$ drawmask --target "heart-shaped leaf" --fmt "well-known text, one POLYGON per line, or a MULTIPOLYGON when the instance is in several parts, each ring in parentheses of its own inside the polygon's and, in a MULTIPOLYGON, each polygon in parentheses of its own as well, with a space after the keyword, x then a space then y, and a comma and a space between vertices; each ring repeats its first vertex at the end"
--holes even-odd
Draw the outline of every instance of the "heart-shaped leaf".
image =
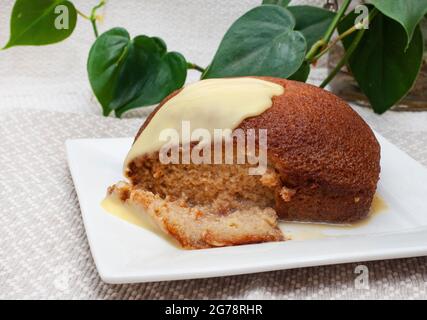
POLYGON ((87 67, 91 86, 98 100, 103 107, 104 115, 108 115, 113 109, 118 117, 128 110, 157 103, 175 90, 182 87, 185 82, 187 71, 187 62, 181 54, 174 52, 167 52, 165 43, 159 38, 143 36, 138 36, 131 40, 127 31, 122 28, 113 28, 100 36, 95 42, 90 50, 87 67))
POLYGON ((230 28, 225 35, 214 58, 207 71, 203 74, 203 78, 214 78, 257 75, 262 76, 288 77, 297 71, 303 62, 306 50, 306 43, 303 35, 299 32, 293 30, 295 23, 293 16, 284 8, 274 5, 262 5, 251 10, 238 19, 230 28))
POLYGON ((262 3, 262 4, 279 5, 284 7, 288 6, 288 4, 292 1, 290 0, 263 0, 262 3))
POLYGON ((427 12, 427 0, 392 0, 394 1, 386 0, 371 0, 370 2, 380 11, 385 15, 394 20, 400 23, 404 28, 406 32, 407 36, 407 45, 410 42, 417 26, 423 17, 427 12))
POLYGON ((76 25, 77 17, 77 13, 75 7, 70 1, 62 0, 17 0, 13 8, 12 13, 10 27, 10 38, 5 48, 21 45, 45 45, 55 43, 63 40, 71 35, 76 25))
MULTIPOLYGON (((370 24, 369 29, 365 33, 361 41, 349 60, 349 66, 362 91, 368 98, 375 112, 379 113, 383 113, 403 98, 412 87, 417 78, 421 66, 423 55, 423 41, 422 34, 419 27, 415 28, 414 35, 406 50, 407 37, 403 28, 395 21, 379 13, 370 24)), ((339 24, 338 29, 341 33, 353 26, 355 17, 354 12, 345 18, 343 22, 339 24)), ((354 34, 344 39, 343 43, 346 49, 350 46, 354 38, 354 34)))
POLYGON ((295 29, 301 32, 305 37, 307 44, 307 48, 311 48, 315 42, 321 39, 324 34, 334 18, 336 13, 321 8, 310 6, 291 6, 287 8, 294 16, 296 22, 295 29))

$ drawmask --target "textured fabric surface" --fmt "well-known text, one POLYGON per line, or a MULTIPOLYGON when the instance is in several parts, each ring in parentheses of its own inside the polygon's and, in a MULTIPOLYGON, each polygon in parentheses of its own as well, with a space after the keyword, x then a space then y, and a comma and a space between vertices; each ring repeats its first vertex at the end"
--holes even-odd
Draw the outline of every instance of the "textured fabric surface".
MULTIPOLYGON (((248 275, 208 279, 127 285, 109 285, 102 282, 97 273, 89 249, 76 195, 66 162, 64 143, 67 138, 131 136, 135 133, 140 124, 141 119, 128 119, 120 120, 96 116, 34 110, 0 113, 0 169, 0 298, 68 298, 111 299, 216 298, 300 298, 304 299, 407 298, 427 298, 427 257, 297 269, 248 275), (358 289, 355 285, 355 266, 365 264, 369 270, 369 289, 358 289)), ((404 132, 376 127, 385 135, 421 162, 427 165, 427 137, 426 133, 404 132)), ((368 122, 375 120, 367 115, 368 122)))

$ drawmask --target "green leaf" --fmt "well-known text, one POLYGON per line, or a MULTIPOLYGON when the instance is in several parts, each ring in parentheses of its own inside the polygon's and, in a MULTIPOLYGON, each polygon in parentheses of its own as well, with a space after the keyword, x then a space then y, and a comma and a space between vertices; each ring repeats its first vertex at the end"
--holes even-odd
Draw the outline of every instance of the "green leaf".
POLYGON ((406 32, 407 36, 407 45, 410 42, 417 26, 423 17, 427 12, 427 0, 392 0, 394 1, 386 0, 371 0, 370 2, 380 11, 385 15, 394 20, 400 23, 404 28, 406 32))
MULTIPOLYGON (((379 113, 383 113, 403 98, 409 92, 417 78, 421 66, 423 54, 423 39, 419 26, 415 29, 413 38, 405 52, 407 38, 405 32, 397 22, 379 13, 370 24, 369 30, 366 31, 361 41, 349 60, 349 66, 362 91, 368 98, 375 112, 379 113)), ((353 26, 355 17, 354 13, 347 16, 344 20, 338 27, 340 34, 352 26, 353 26)), ((352 35, 344 39, 343 43, 346 49, 351 45, 354 35, 352 35)))
POLYGON ((304 61, 302 65, 300 67, 294 74, 287 78, 290 80, 293 80, 302 82, 306 82, 310 73, 310 64, 305 61, 304 61))
POLYGON ((238 19, 225 34, 212 62, 202 78, 213 78, 256 75, 261 76, 269 76, 287 78, 296 72, 303 62, 306 50, 306 43, 303 35, 299 32, 293 30, 295 23, 294 19, 290 12, 284 8, 274 5, 262 5, 251 10, 238 19))
POLYGON ((263 0, 262 2, 263 6, 264 4, 271 5, 277 5, 285 7, 292 1, 290 0, 263 0))
POLYGON ((12 13, 10 27, 10 37, 8 42, 4 48, 9 48, 13 46, 26 45, 46 45, 62 41, 71 35, 75 28, 77 19, 77 13, 75 7, 70 1, 62 0, 17 0, 13 8, 12 13))
POLYGON ((307 48, 311 48, 315 42, 321 39, 324 34, 331 23, 336 14, 336 13, 321 8, 310 6, 291 6, 287 8, 294 16, 296 22, 295 29, 301 32, 305 37, 307 44, 307 48))
POLYGON ((159 102, 173 91, 182 87, 185 82, 187 71, 187 62, 181 54, 174 52, 168 52, 165 43, 159 38, 140 35, 131 40, 127 31, 122 28, 114 28, 99 36, 90 50, 87 67, 90 83, 95 94, 103 109, 104 115, 108 115, 113 109, 118 116, 130 109, 143 106, 152 105, 159 102))

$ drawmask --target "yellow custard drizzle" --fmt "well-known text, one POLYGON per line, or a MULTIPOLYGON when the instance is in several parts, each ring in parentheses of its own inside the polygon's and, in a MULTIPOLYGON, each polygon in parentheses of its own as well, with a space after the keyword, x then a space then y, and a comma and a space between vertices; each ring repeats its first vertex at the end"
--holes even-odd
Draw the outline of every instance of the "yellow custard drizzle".
MULTIPOLYGON (((176 130, 181 137, 182 121, 189 121, 192 130, 202 128, 208 130, 213 137, 214 129, 235 129, 244 119, 261 114, 272 106, 272 97, 283 94, 284 88, 280 85, 271 82, 253 78, 231 78, 229 79, 213 79, 203 80, 187 86, 179 93, 164 104, 156 113, 137 139, 128 154, 124 163, 124 173, 129 163, 138 156, 160 150, 165 141, 159 140, 162 130, 176 130)), ((192 141, 179 141, 184 144, 192 141)))

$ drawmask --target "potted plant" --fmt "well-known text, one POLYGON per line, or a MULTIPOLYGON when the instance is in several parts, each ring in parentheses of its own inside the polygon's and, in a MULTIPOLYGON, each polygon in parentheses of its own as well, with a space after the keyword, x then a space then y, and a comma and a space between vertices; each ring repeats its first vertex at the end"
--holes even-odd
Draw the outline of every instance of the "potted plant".
MULTIPOLYGON (((99 16, 96 11, 105 5, 106 0, 101 0, 89 14, 84 14, 75 7, 71 0, 16 0, 12 13, 10 38, 4 49, 22 45, 45 45, 62 41, 71 35, 76 25, 78 16, 91 23, 96 39, 89 53, 87 67, 90 84, 106 116, 112 113, 118 116, 131 109, 156 104, 169 94, 184 85, 188 68, 201 71, 201 79, 242 76, 271 76, 306 81, 311 69, 319 59, 342 43, 344 49, 320 87, 326 87, 345 66, 376 113, 383 113, 403 99, 413 87, 422 67, 424 54, 424 41, 420 25, 427 12, 427 0, 369 0, 358 11, 348 10, 352 0, 343 0, 335 12, 312 6, 293 6, 290 0, 266 0, 237 19, 225 34, 210 64, 206 68, 186 60, 182 54, 168 51, 165 42, 160 38, 142 34, 132 38, 124 28, 114 28, 99 35, 97 24, 99 16)), ((424 75, 421 81, 425 87, 424 75)))
MULTIPOLYGON (((416 80, 412 88, 401 100, 396 102, 392 108, 399 111, 418 111, 427 110, 427 26, 427 19, 425 16, 419 24, 423 36, 424 46, 424 51, 422 64, 416 80)), ((330 88, 333 92, 347 100, 357 102, 359 105, 370 106, 368 97, 363 92, 352 74, 351 69, 346 66, 345 65, 330 83, 330 88)), ((328 67, 330 71, 335 69, 337 64, 345 53, 344 48, 340 44, 331 49, 328 58, 328 67)), ((335 0, 333 5, 330 7, 335 11, 338 7, 338 2, 335 0)), ((409 1, 406 5, 410 5, 409 1)))

